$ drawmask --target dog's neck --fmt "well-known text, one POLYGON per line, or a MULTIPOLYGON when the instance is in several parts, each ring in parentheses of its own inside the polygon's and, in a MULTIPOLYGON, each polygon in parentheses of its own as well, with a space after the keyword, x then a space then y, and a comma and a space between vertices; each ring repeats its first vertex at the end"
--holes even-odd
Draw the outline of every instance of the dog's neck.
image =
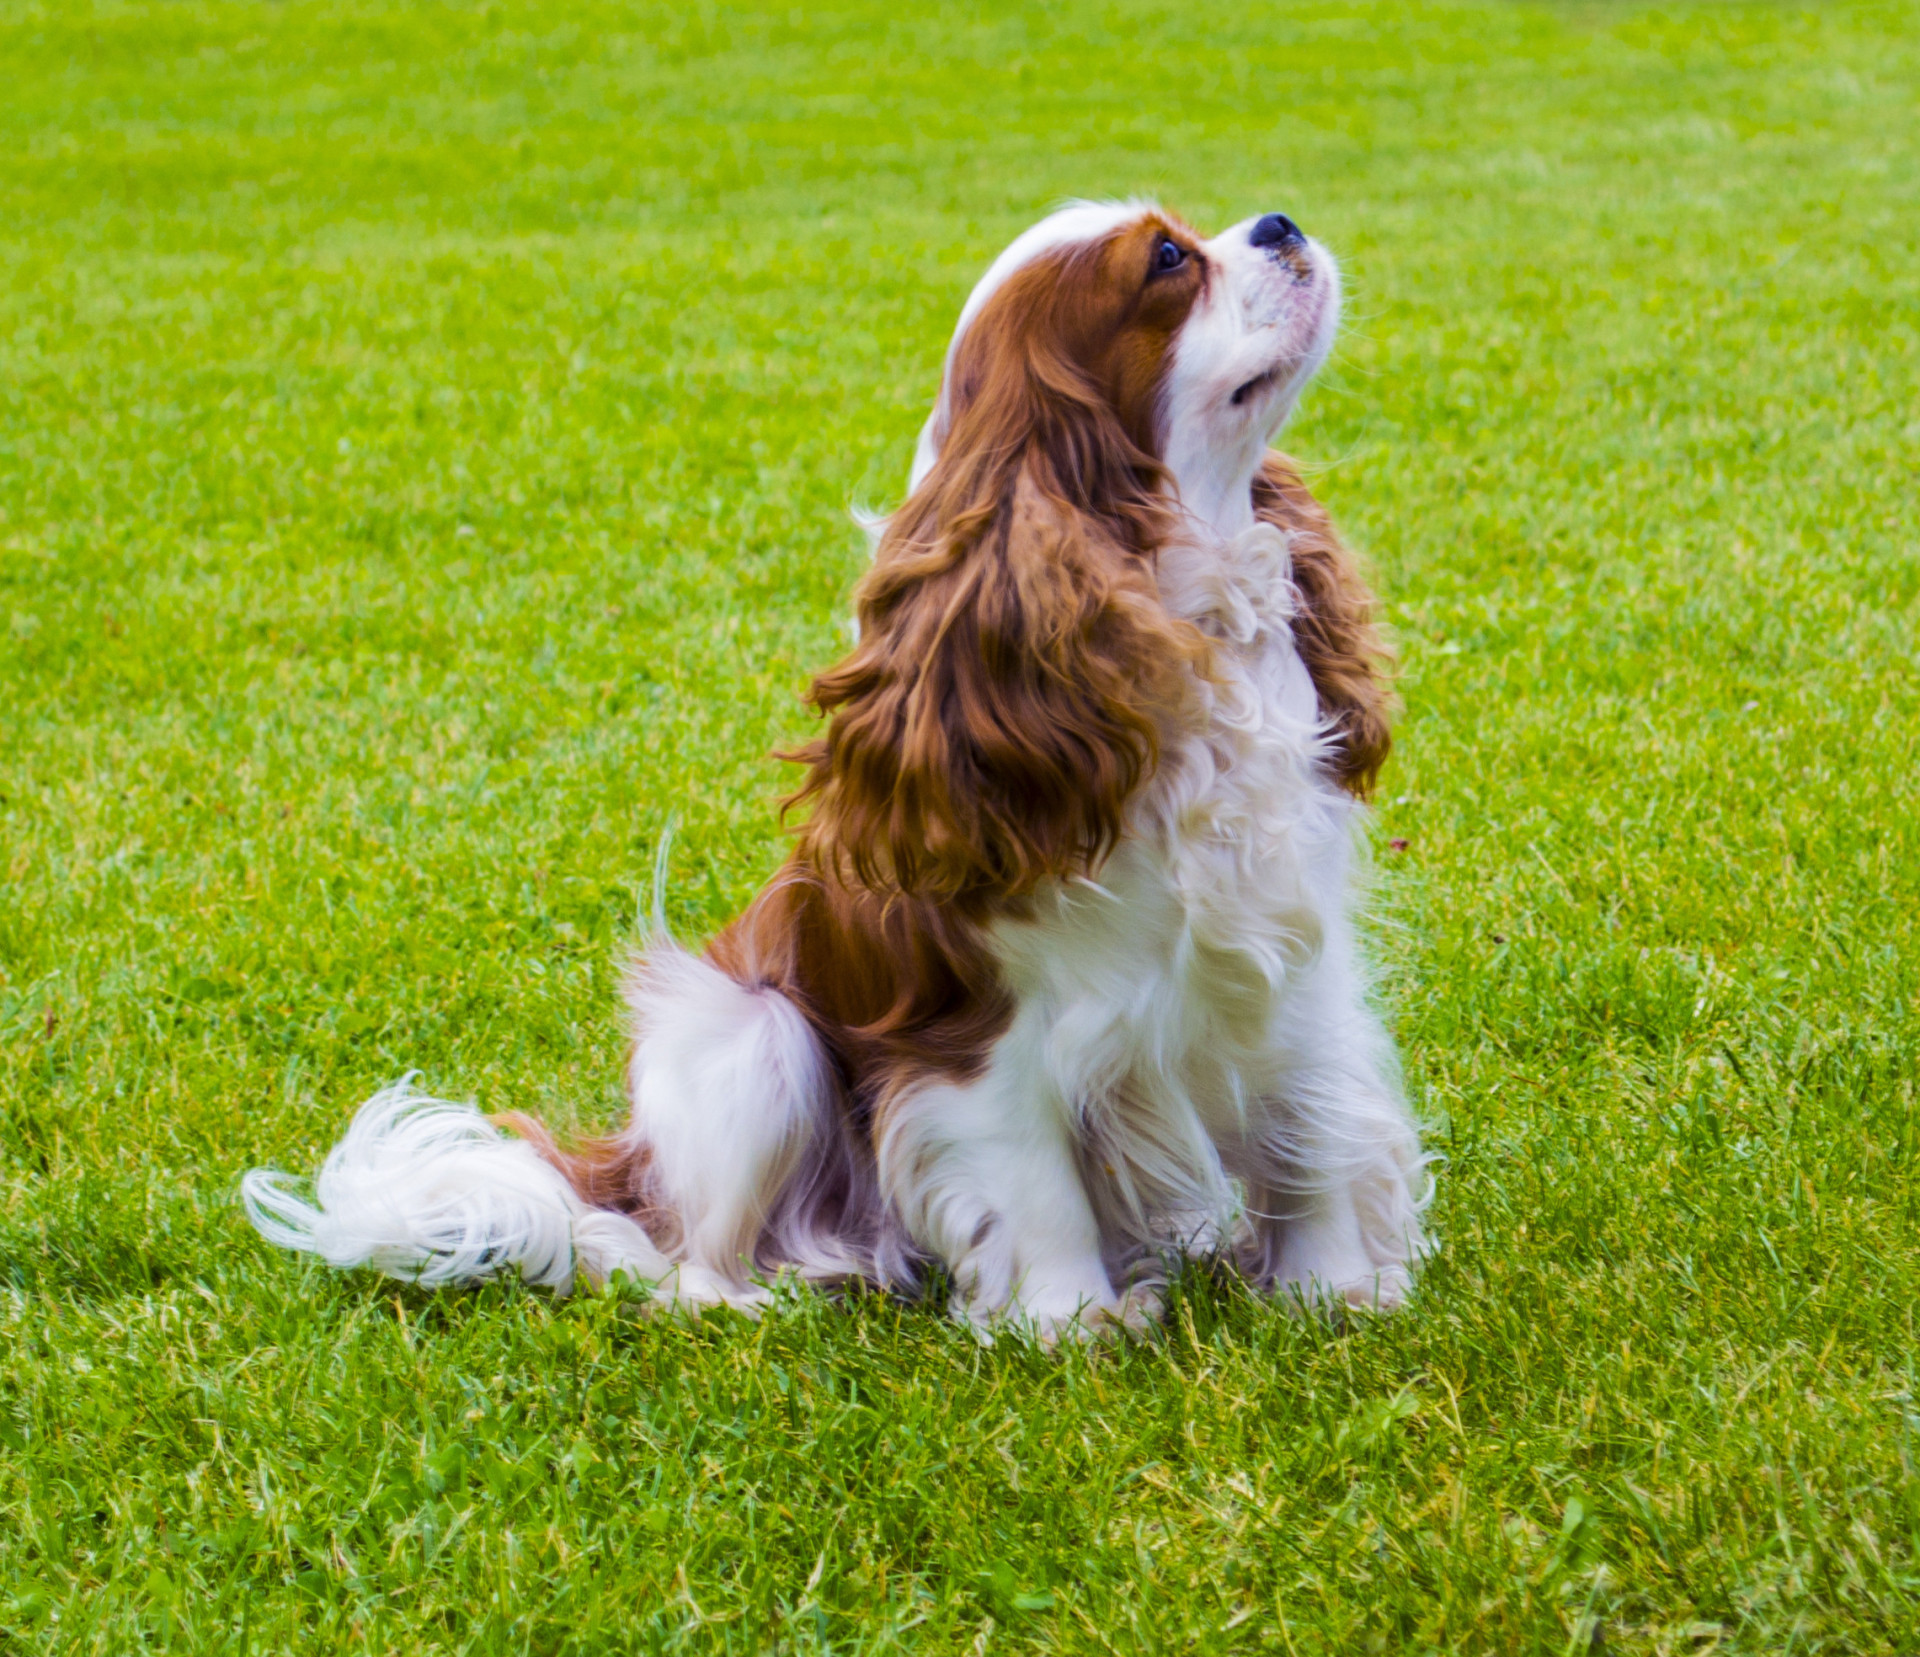
POLYGON ((1252 489, 1268 448, 1269 434, 1263 430, 1247 433, 1233 443, 1195 444, 1189 453, 1172 453, 1166 458, 1172 493, 1183 513, 1195 526, 1220 542, 1228 543, 1255 525, 1252 489))
POLYGON ((1202 540, 1226 544, 1255 526, 1256 518, 1253 502, 1252 485, 1256 467, 1211 480, 1203 478, 1194 483, 1176 478, 1176 498, 1183 515, 1202 540))

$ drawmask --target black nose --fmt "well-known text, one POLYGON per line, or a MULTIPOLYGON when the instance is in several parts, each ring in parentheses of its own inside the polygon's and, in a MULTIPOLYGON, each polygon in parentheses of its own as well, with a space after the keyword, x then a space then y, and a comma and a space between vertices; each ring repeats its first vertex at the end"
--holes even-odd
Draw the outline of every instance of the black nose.
POLYGON ((1284 214, 1270 212, 1259 219, 1250 232, 1250 242, 1255 247, 1285 250, 1301 243, 1306 239, 1298 226, 1284 214))

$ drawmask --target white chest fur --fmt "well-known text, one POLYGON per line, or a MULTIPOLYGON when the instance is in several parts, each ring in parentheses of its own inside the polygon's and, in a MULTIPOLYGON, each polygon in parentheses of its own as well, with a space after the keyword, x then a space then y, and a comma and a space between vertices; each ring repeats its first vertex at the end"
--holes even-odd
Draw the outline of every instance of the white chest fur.
POLYGON ((1200 731, 1167 756, 1133 811, 1127 834, 1094 881, 1076 881, 1048 895, 1032 919, 997 925, 994 940, 1018 1005, 1010 1038, 1073 1122, 1096 1186, 1107 1185, 1128 1232, 1161 1236, 1169 1227, 1219 1236, 1235 1206, 1232 1146, 1284 1082, 1292 1058, 1285 1009, 1333 940, 1343 956, 1352 802, 1327 780, 1320 763, 1324 740, 1311 683, 1294 649, 1288 620, 1293 600, 1285 541, 1278 530, 1261 525, 1227 542, 1171 548, 1162 558, 1161 581, 1167 603, 1220 641, 1215 682, 1204 688, 1209 713, 1200 731))

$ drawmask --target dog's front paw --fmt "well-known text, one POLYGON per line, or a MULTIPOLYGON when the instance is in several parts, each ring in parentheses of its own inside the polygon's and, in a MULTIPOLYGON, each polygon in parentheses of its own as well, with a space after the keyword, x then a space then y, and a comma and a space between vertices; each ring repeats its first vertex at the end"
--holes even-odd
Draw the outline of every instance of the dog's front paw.
POLYGON ((694 1318, 709 1310, 725 1307, 756 1319, 772 1298, 772 1292, 765 1284, 737 1281, 705 1267, 683 1263, 658 1282, 649 1305, 651 1312, 694 1318))
POLYGON ((1404 1305, 1411 1291, 1411 1278, 1403 1268, 1391 1267, 1334 1284, 1325 1284, 1316 1280, 1305 1285, 1294 1285, 1297 1299, 1307 1305, 1337 1314, 1353 1311, 1384 1314, 1398 1310, 1404 1305))
POLYGON ((1385 1313, 1401 1308, 1410 1296, 1412 1285, 1411 1275, 1404 1266, 1394 1265, 1379 1269, 1368 1277, 1342 1285, 1337 1292, 1346 1305, 1353 1308, 1385 1313))
POLYGON ((1163 1321, 1165 1313, 1165 1299, 1163 1289, 1153 1285, 1137 1285, 1124 1291, 1120 1297, 1115 1319, 1120 1333, 1133 1338, 1144 1337, 1163 1321))
POLYGON ((1404 1266, 1392 1265, 1349 1276, 1344 1274, 1334 1280, 1315 1275, 1284 1281, 1276 1286, 1280 1296, 1302 1311, 1344 1312, 1349 1310, 1387 1313, 1403 1307, 1411 1292, 1411 1275, 1404 1266))
POLYGON ((1158 1289, 1139 1287, 1116 1296, 1109 1292, 1096 1296, 1020 1296, 995 1309, 956 1301, 954 1314, 971 1327, 983 1344, 991 1344, 1000 1331, 1017 1332, 1035 1340, 1042 1348, 1051 1351, 1065 1344, 1107 1344, 1147 1335, 1163 1313, 1163 1299, 1158 1289))

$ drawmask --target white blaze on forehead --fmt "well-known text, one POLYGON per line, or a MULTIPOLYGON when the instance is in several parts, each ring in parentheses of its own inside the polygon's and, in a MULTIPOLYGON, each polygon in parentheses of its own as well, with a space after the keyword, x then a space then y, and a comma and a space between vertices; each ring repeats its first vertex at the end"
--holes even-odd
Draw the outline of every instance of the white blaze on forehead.
POLYGON ((964 305, 946 354, 941 389, 920 435, 909 483, 909 491, 919 486, 936 461, 949 424, 947 383, 962 337, 985 304, 1015 272, 1043 256, 1065 246, 1095 241, 1157 209, 1153 203, 1136 201, 1125 203, 1075 202, 1059 210, 1022 233, 997 258, 976 284, 964 305))

